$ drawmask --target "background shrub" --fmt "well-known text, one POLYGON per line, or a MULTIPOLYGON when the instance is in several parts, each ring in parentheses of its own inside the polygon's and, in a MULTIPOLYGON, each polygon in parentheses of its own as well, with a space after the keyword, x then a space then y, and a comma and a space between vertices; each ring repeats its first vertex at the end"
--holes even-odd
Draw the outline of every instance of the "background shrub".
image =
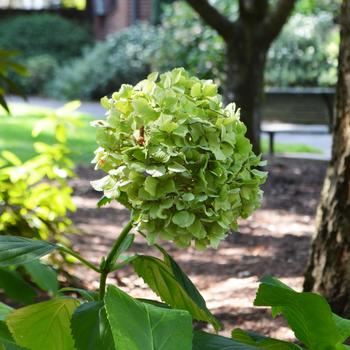
MULTIPOLYGON (((176 2, 173 4, 165 7, 163 15, 162 25, 160 29, 160 48, 156 55, 155 65, 156 70, 162 71, 166 71, 175 67, 183 67, 191 73, 205 79, 211 79, 215 78, 217 83, 223 82, 225 75, 226 68, 225 51, 225 45, 221 37, 212 29, 204 24, 197 14, 184 2, 176 2)), ((219 9, 224 10, 223 1, 216 1, 219 9)), ((230 13, 227 9, 225 12, 230 13)))
POLYGON ((28 94, 41 94, 43 90, 46 83, 53 78, 55 71, 58 67, 58 63, 54 57, 50 55, 44 54, 31 57, 26 60, 26 66, 28 73, 25 79, 22 79, 22 83, 25 90, 28 94))
POLYGON ((90 43, 90 36, 88 30, 82 26, 76 23, 53 14, 35 14, 31 15, 14 16, 0 21, 0 48, 11 50, 21 51, 20 61, 27 69, 28 73, 26 77, 13 77, 14 81, 28 94, 41 94, 44 89, 44 85, 51 80, 58 65, 63 63, 80 54, 83 47, 90 43))
MULTIPOLYGON (((329 86, 334 85, 336 78, 338 48, 339 44, 338 29, 333 19, 334 14, 325 11, 326 7, 321 2, 309 8, 297 8, 296 12, 285 26, 282 33, 274 42, 269 52, 265 74, 267 86, 329 86)), ((223 86, 226 68, 225 46, 219 35, 213 30, 204 24, 197 14, 184 2, 176 2, 165 8, 162 25, 160 31, 160 47, 155 60, 157 70, 164 71, 174 67, 183 66, 191 73, 203 78, 209 78, 216 77, 216 82, 223 86)), ((236 16, 237 10, 235 3, 227 5, 221 0, 216 0, 216 6, 227 15, 236 16)))
POLYGON ((268 56, 265 78, 267 85, 274 86, 326 86, 335 85, 337 78, 337 68, 339 41, 338 28, 334 25, 332 14, 322 11, 316 16, 296 14, 292 17, 286 25, 281 34, 271 47, 268 56))
POLYGON ((57 71, 54 79, 47 89, 47 93, 55 98, 70 99, 78 98, 83 99, 99 98, 104 95, 116 90, 124 83, 134 84, 147 76, 151 69, 154 54, 159 48, 158 32, 155 27, 145 24, 137 24, 108 37, 106 41, 96 43, 94 47, 85 51, 83 55, 57 71))
POLYGON ((5 49, 18 50, 22 52, 24 58, 28 58, 34 56, 46 54, 52 56, 58 61, 65 60, 80 54, 82 47, 90 42, 90 36, 87 30, 83 26, 53 14, 35 14, 31 15, 20 15, 1 20, 0 27, 0 47, 5 49))

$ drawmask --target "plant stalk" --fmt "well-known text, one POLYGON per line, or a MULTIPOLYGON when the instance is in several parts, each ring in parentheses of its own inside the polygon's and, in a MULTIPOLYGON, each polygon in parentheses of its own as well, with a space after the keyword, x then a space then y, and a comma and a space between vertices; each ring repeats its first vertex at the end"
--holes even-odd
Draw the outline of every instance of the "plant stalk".
POLYGON ((101 275, 100 276, 100 285, 99 290, 100 296, 100 300, 103 300, 105 293, 107 276, 111 271, 116 257, 115 256, 118 250, 126 237, 131 230, 133 226, 134 222, 133 220, 130 220, 124 227, 107 256, 106 260, 101 264, 100 271, 101 275))
POLYGON ((75 252, 69 248, 59 244, 58 247, 59 250, 74 257, 84 264, 84 265, 97 272, 100 272, 100 269, 84 258, 79 254, 75 252))

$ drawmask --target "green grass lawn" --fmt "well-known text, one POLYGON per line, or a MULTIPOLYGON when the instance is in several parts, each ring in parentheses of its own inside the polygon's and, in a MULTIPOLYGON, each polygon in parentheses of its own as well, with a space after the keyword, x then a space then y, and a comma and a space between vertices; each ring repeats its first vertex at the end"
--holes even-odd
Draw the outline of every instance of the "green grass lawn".
MULTIPOLYGON (((33 143, 39 141, 51 144, 55 142, 52 130, 45 130, 36 138, 32 137, 32 130, 36 122, 50 113, 50 109, 33 107, 22 104, 10 104, 12 115, 8 115, 2 110, 0 110, 0 151, 5 150, 9 150, 19 156, 22 160, 26 160, 37 154, 33 147, 33 143)), ((77 129, 71 130, 69 134, 69 140, 68 144, 72 151, 72 157, 76 163, 89 163, 93 157, 93 153, 96 148, 95 137, 95 129, 90 126, 90 121, 94 119, 94 116, 79 113, 75 113, 76 117, 82 122, 83 126, 77 129)))
MULTIPOLYGON (((13 116, 8 116, 4 111, 0 110, 0 151, 5 150, 10 150, 23 160, 27 160, 36 154, 33 147, 33 142, 40 141, 47 143, 53 143, 54 139, 52 131, 48 130, 42 132, 37 138, 33 138, 31 134, 33 128, 36 122, 49 114, 51 109, 34 107, 19 103, 10 105, 13 116)), ((70 132, 68 145, 73 151, 72 157, 76 163, 89 163, 93 157, 93 153, 96 148, 95 137, 95 129, 90 126, 90 122, 94 117, 86 114, 76 113, 76 117, 83 123, 83 127, 70 132)), ((303 144, 291 144, 275 143, 275 153, 322 153, 319 149, 303 144)), ((262 145, 262 149, 264 153, 268 153, 268 144, 267 140, 263 140, 262 145)))
MULTIPOLYGON (((318 149, 320 148, 313 147, 309 145, 303 144, 296 144, 276 143, 275 141, 274 148, 274 152, 277 153, 305 153, 322 154, 322 150, 318 149)), ((262 140, 261 145, 263 154, 264 153, 268 153, 269 151, 269 145, 268 140, 262 140)))

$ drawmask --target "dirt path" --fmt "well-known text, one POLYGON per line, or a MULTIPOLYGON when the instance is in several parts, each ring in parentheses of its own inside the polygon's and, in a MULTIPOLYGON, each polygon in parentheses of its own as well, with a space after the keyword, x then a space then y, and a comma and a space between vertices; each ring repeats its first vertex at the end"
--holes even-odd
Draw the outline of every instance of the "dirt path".
MULTIPOLYGON (((270 161, 269 167, 270 177, 264 188, 265 194, 263 206, 250 219, 241 222, 240 231, 232 234, 220 246, 218 250, 196 251, 191 248, 182 251, 166 244, 177 261, 188 274, 207 300, 208 307, 224 324, 223 334, 229 335, 232 328, 239 327, 286 339, 292 339, 293 335, 285 326, 281 319, 273 320, 267 310, 257 309, 253 310, 252 306, 259 279, 265 275, 273 275, 297 289, 301 289, 303 272, 306 265, 311 236, 314 230, 314 215, 326 168, 326 163, 317 161, 281 159, 270 161)), ((107 250, 123 225, 128 219, 128 212, 116 203, 102 209, 96 209, 98 194, 91 189, 88 181, 98 178, 97 174, 89 168, 78 168, 80 179, 74 181, 75 199, 79 210, 72 216, 77 225, 85 234, 73 236, 75 247, 85 256, 97 263, 107 250)), ((123 288, 136 296, 156 298, 142 281, 134 275, 130 268, 119 272, 118 278, 123 288)), ((77 266, 74 273, 86 282, 88 288, 98 288, 97 275, 86 271, 83 267, 77 266)), ((134 247, 134 251, 149 252, 154 251, 139 236, 134 247)), ((110 278, 109 283, 116 283, 116 278, 110 278)))

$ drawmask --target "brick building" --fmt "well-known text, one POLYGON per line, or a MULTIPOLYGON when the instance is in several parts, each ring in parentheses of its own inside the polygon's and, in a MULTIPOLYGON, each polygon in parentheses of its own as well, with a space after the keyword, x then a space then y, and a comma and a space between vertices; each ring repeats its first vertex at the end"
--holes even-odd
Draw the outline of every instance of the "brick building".
POLYGON ((112 33, 131 25, 138 21, 150 21, 152 14, 152 0, 92 0, 91 7, 94 33, 97 39, 104 39, 108 33, 112 33))
POLYGON ((152 8, 161 0, 67 0, 0 0, 0 17, 5 17, 18 14, 39 13, 59 13, 65 17, 72 18, 86 22, 89 22, 93 30, 94 35, 96 39, 102 40, 110 33, 115 32, 131 25, 138 21, 150 21, 152 16, 152 8), (67 7, 67 4, 72 5, 67 7))

